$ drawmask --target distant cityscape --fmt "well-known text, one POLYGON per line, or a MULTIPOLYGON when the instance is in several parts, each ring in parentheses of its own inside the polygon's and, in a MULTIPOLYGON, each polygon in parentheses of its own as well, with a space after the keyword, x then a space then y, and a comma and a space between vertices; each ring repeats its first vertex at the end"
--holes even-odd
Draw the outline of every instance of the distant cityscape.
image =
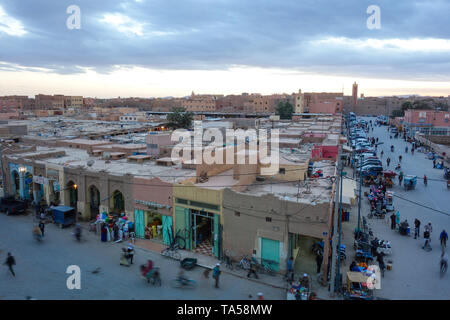
POLYGON ((180 107, 188 111, 199 113, 231 114, 266 115, 274 113, 277 106, 280 102, 289 101, 294 107, 294 113, 318 113, 335 114, 343 112, 354 112, 358 115, 383 115, 390 116, 394 110, 400 110, 403 102, 424 101, 431 104, 450 105, 450 96, 431 97, 415 95, 409 96, 375 97, 365 97, 362 93, 358 95, 358 85, 354 82, 351 96, 346 96, 342 93, 336 92, 303 92, 300 89, 297 93, 264 95, 253 93, 243 93, 239 95, 203 94, 196 94, 192 92, 190 96, 179 98, 170 97, 162 98, 150 98, 122 97, 107 99, 101 99, 79 96, 50 95, 38 94, 33 98, 15 95, 0 97, 0 119, 25 119, 31 116, 46 117, 44 116, 62 115, 76 117, 82 119, 92 119, 108 121, 146 121, 146 111, 159 112, 170 112, 173 108, 180 107))

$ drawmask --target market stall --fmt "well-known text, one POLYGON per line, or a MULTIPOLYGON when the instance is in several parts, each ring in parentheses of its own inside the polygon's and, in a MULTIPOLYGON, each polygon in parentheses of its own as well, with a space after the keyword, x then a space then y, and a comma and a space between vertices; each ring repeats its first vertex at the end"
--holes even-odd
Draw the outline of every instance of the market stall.
POLYGON ((303 278, 299 279, 299 281, 295 281, 290 283, 290 286, 287 293, 287 300, 310 300, 311 292, 311 282, 309 276, 305 274, 303 278))
POLYGON ((92 224, 97 234, 99 234, 102 242, 112 241, 117 242, 128 240, 131 232, 134 232, 134 223, 128 220, 127 216, 123 213, 118 217, 104 212, 97 215, 96 221, 92 224))
POLYGON ((347 274, 347 290, 344 295, 344 298, 350 300, 373 300, 374 298, 373 287, 369 288, 373 278, 365 272, 356 272, 349 271, 347 274))

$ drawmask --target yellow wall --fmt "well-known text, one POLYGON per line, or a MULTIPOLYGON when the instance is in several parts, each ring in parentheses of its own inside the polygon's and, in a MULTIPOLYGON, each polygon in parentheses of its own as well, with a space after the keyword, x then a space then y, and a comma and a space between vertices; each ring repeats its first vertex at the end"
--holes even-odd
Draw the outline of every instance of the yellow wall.
POLYGON ((187 184, 183 185, 174 185, 173 192, 173 207, 177 206, 181 207, 197 209, 199 210, 203 208, 182 204, 180 203, 176 203, 176 198, 178 198, 195 201, 207 203, 216 205, 219 207, 219 211, 204 208, 206 212, 207 211, 221 215, 220 216, 220 223, 223 224, 222 217, 222 204, 223 190, 218 190, 202 188, 196 186, 191 184, 187 184))
POLYGON ((289 165, 285 165, 281 164, 278 166, 285 169, 285 174, 279 174, 274 175, 274 180, 289 181, 296 181, 300 180, 303 181, 305 177, 305 175, 307 175, 308 166, 289 165))

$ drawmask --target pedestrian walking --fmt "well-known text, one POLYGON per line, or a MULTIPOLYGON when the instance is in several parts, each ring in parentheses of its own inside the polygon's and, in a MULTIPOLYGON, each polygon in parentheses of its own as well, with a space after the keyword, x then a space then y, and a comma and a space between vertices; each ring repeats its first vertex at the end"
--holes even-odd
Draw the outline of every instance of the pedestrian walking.
POLYGON ((433 168, 436 168, 436 159, 433 159, 433 168))
POLYGON ((294 279, 294 270, 293 265, 294 267, 294 261, 292 256, 291 256, 288 261, 287 264, 287 276, 288 280, 293 281, 294 279))
POLYGON ((442 248, 445 249, 446 247, 446 242, 448 239, 448 235, 446 231, 445 232, 445 228, 441 233, 439 238, 441 243, 442 248))
POLYGON ((399 155, 399 163, 401 163, 402 157, 403 156, 399 155))
POLYGON ((256 267, 254 262, 252 258, 250 261, 250 266, 247 276, 247 278, 250 278, 250 275, 252 275, 252 273, 257 280, 259 278, 256 272, 256 267))
POLYGON ((398 178, 399 182, 399 186, 403 185, 402 184, 403 178, 404 176, 402 171, 401 171, 398 178))
POLYGON ((130 234, 130 242, 134 244, 135 243, 136 235, 134 231, 131 231, 130 234))
POLYGON ((380 157, 382 160, 383 157, 383 153, 384 155, 383 149, 380 153, 380 157))
POLYGON ((219 288, 219 278, 221 273, 220 269, 220 265, 218 262, 214 268, 213 267, 213 272, 212 276, 215 280, 215 288, 219 288))
POLYGON ((15 260, 11 253, 9 251, 7 254, 7 258, 4 264, 7 265, 12 275, 15 277, 15 274, 12 266, 16 264, 15 260))
POLYGON ((395 215, 395 219, 396 227, 400 224, 400 214, 398 210, 395 215))
POLYGON ((396 217, 394 213, 392 213, 391 217, 390 215, 391 223, 391 229, 394 230, 396 229, 396 217))
POLYGON ((405 149, 405 153, 408 153, 408 146, 406 146, 405 149))
POLYGON ((420 227, 421 221, 416 218, 414 222, 415 228, 415 234, 414 239, 420 238, 420 227))
POLYGON ((39 224, 39 228, 41 231, 42 236, 44 236, 45 226, 45 225, 42 220, 41 220, 39 224))
POLYGON ((322 266, 323 256, 322 254, 318 254, 316 257, 317 270, 317 274, 320 274, 321 266, 322 266))
POLYGON ((425 249, 426 246, 430 246, 430 232, 426 229, 425 228, 424 235, 424 239, 425 241, 423 246, 422 249, 425 249))
POLYGON ((411 155, 415 154, 414 153, 414 148, 412 148, 411 151, 411 155))
POLYGON ((388 168, 391 161, 391 159, 389 157, 386 159, 387 165, 388 168))
POLYGON ((426 232, 427 230, 431 235, 432 230, 432 226, 430 221, 427 225, 426 224, 424 228, 426 232))

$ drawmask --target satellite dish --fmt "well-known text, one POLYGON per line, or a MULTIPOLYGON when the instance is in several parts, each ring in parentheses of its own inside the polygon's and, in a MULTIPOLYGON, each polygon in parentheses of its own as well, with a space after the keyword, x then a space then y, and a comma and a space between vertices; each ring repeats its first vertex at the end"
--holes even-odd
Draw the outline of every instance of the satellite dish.
POLYGON ((91 159, 91 160, 88 161, 87 164, 90 168, 95 162, 95 161, 91 159))

